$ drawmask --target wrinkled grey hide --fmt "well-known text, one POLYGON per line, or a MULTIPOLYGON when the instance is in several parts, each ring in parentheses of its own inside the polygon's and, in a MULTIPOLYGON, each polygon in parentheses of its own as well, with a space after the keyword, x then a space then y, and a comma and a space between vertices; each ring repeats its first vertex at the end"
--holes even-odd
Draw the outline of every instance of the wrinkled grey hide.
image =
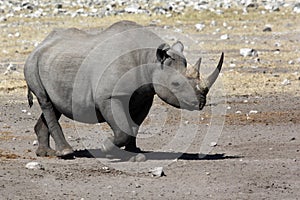
MULTIPOLYGON (((30 55, 25 65, 25 77, 28 87, 28 99, 31 107, 32 99, 31 91, 36 96, 42 110, 42 114, 35 126, 35 130, 39 142, 39 146, 36 152, 38 156, 48 156, 52 155, 65 156, 73 153, 72 147, 66 141, 58 121, 62 114, 77 121, 88 123, 95 123, 108 122, 114 133, 114 137, 109 138, 102 146, 102 151, 111 152, 117 148, 124 146, 127 151, 138 152, 136 145, 136 137, 139 127, 148 114, 155 94, 170 105, 180 108, 191 110, 201 110, 205 104, 207 92, 216 79, 221 69, 223 58, 222 54, 219 64, 215 71, 208 78, 201 78, 198 71, 193 68, 194 73, 188 73, 187 62, 183 54, 184 47, 180 41, 170 46, 149 30, 133 22, 121 21, 113 25, 100 33, 89 33, 75 29, 57 30, 52 32, 30 55), (49 138, 50 134, 54 139, 56 146, 55 151, 49 147, 49 138)), ((201 59, 195 66, 199 68, 201 59)))

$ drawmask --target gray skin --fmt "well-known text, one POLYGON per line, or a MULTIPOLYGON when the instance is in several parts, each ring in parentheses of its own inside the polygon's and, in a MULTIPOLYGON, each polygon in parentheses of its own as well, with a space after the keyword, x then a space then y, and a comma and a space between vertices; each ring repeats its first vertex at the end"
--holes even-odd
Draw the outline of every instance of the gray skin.
POLYGON ((187 73, 187 62, 183 54, 184 47, 181 42, 177 42, 171 46, 165 43, 157 36, 146 28, 133 22, 127 21, 122 21, 114 24, 102 32, 87 32, 74 29, 58 30, 51 32, 47 38, 32 52, 26 62, 24 72, 28 88, 28 96, 29 106, 33 104, 32 92, 36 96, 42 111, 41 115, 34 128, 39 144, 36 152, 37 156, 66 156, 72 154, 73 150, 66 140, 58 121, 62 114, 74 120, 86 123, 98 123, 107 122, 113 130, 114 136, 107 139, 102 145, 101 150, 107 153, 113 152, 124 146, 127 152, 139 152, 136 143, 136 137, 140 126, 148 114, 153 102, 154 94, 158 95, 163 101, 177 108, 192 110, 200 110, 204 107, 209 89, 215 81, 221 69, 223 61, 223 53, 217 67, 211 75, 206 78, 200 78, 199 69, 201 59, 196 63, 197 72, 191 75, 187 73), (49 142, 50 134, 55 142, 55 150, 50 147, 49 142))

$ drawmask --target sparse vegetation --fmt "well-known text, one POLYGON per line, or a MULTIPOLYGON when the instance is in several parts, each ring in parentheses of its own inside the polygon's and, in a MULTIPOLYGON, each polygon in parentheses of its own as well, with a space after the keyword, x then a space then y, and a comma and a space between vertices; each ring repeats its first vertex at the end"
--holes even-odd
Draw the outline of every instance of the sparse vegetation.
POLYGON ((154 24, 160 27, 168 26, 171 30, 176 29, 180 29, 184 34, 188 34, 193 38, 195 38, 202 43, 195 47, 202 52, 211 52, 215 54, 225 50, 225 63, 223 80, 225 84, 227 95, 233 95, 249 93, 259 95, 267 92, 271 93, 276 91, 281 92, 289 92, 295 95, 299 95, 299 75, 294 72, 299 72, 299 63, 292 64, 288 64, 289 61, 297 59, 299 55, 299 45, 300 22, 296 20, 300 15, 290 12, 290 8, 279 12, 268 12, 261 14, 262 10, 258 9, 250 10, 248 14, 244 15, 241 9, 234 8, 226 10, 224 14, 220 15, 207 11, 200 12, 191 10, 183 14, 178 14, 168 18, 164 15, 155 15, 149 16, 145 14, 135 15, 131 14, 127 14, 115 16, 110 16, 102 18, 77 16, 76 18, 59 16, 53 17, 42 17, 38 19, 26 18, 11 18, 1 26, 0 38, 2 49, 0 59, 3 66, 0 69, 1 74, 0 79, 1 83, 0 92, 11 92, 18 88, 25 88, 25 83, 22 76, 22 65, 29 53, 33 50, 35 45, 42 41, 54 28, 63 28, 76 27, 82 29, 102 29, 119 20, 131 20, 144 25, 154 24), (259 62, 255 62, 255 58, 244 58, 239 55, 239 49, 244 47, 253 48, 259 52, 259 62), (5 69, 6 64, 10 62, 18 62, 20 67, 18 68, 19 74, 6 76, 2 75, 5 69), (280 83, 284 78, 289 78, 293 83, 287 87, 283 87, 280 83), (198 33, 194 25, 200 22, 205 24, 205 28, 198 33), (272 28, 272 32, 263 32, 262 30, 268 23, 272 28), (221 34, 229 34, 229 40, 220 40, 221 34), (280 50, 280 54, 273 54, 276 49, 280 50), (216 22, 216 25, 211 25, 212 20, 216 22), (235 64, 235 68, 231 68, 230 64, 235 64), (279 76, 274 77, 274 74, 279 74, 279 76), (258 67, 257 71, 252 69, 258 67))

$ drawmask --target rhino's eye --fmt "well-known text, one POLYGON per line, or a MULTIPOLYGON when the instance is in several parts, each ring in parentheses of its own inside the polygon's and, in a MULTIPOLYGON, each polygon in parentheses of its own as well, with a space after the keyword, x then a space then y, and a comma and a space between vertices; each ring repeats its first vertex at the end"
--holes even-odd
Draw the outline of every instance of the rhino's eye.
POLYGON ((177 87, 181 84, 178 82, 172 82, 171 84, 176 87, 177 87))

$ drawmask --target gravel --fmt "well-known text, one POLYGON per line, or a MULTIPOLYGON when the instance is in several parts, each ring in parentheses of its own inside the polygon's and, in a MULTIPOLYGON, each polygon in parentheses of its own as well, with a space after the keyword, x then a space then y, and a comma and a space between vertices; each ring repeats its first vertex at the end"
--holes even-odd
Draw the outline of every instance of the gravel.
POLYGON ((134 14, 144 13, 150 15, 163 15, 172 16, 172 14, 182 14, 187 12, 192 9, 198 11, 210 11, 220 15, 224 14, 224 10, 235 7, 240 7, 244 8, 245 13, 258 8, 262 9, 266 12, 279 12, 284 7, 289 7, 291 12, 300 13, 300 3, 290 3, 289 1, 279 0, 266 0, 262 1, 250 0, 234 0, 230 1, 226 0, 206 1, 190 0, 192 1, 184 0, 183 1, 177 0, 157 0, 153 1, 139 0, 131 0, 127 1, 119 0, 108 1, 98 0, 82 0, 72 1, 68 0, 61 3, 54 3, 53 0, 43 0, 45 1, 34 0, 20 1, 12 0, 10 1, 0 1, 0 22, 5 22, 8 18, 18 16, 28 18, 38 18, 44 16, 69 16, 73 17, 84 16, 101 17, 113 15, 121 15, 125 13, 134 14))

